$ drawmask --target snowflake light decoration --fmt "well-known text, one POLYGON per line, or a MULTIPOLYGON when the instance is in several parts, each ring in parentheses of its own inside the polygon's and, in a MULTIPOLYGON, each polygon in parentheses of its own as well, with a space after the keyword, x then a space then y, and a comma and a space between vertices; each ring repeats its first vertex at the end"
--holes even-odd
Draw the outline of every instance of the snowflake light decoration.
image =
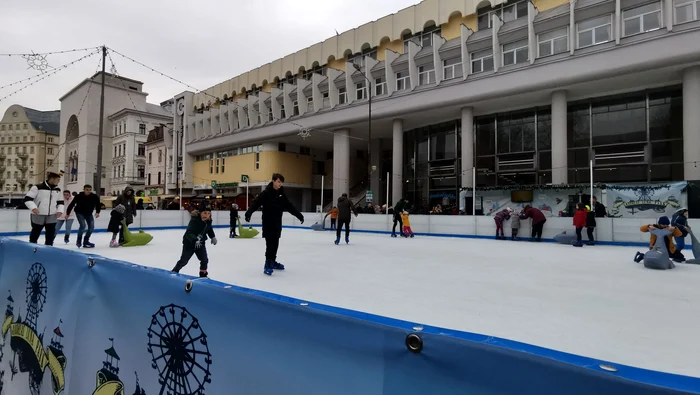
POLYGON ((50 67, 46 59, 46 55, 36 54, 32 53, 32 54, 23 55, 22 57, 26 60, 29 66, 28 69, 31 69, 39 71, 43 73, 45 71, 50 67))
POLYGON ((311 129, 307 128, 301 128, 298 134, 302 139, 306 140, 306 138, 311 137, 311 129))

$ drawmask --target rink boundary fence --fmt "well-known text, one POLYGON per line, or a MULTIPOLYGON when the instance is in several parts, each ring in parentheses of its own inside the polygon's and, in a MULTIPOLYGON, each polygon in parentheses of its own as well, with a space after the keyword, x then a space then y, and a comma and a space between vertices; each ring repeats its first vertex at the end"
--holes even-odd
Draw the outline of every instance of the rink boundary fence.
MULTIPOLYGON (((471 239, 494 240, 494 236, 436 233, 422 233, 414 232, 415 236, 449 238, 471 239)), ((596 245, 603 246, 636 247, 647 247, 649 243, 638 242, 596 241, 596 245)), ((185 230, 188 226, 165 226, 161 227, 147 227, 139 228, 140 230, 149 231, 180 230, 185 230)), ((372 230, 352 229, 351 233, 379 234, 384 235, 391 235, 391 231, 378 231, 372 230)), ((29 236, 31 232, 1 232, 0 237, 10 237, 29 236)), ((286 229, 296 229, 300 230, 313 231, 312 229, 306 226, 282 225, 286 229)), ((108 233, 107 229, 99 229, 95 228, 92 233, 108 233)), ((214 225, 213 228, 218 229, 229 229, 228 225, 214 225)), ((542 238, 542 242, 551 243, 555 243, 555 240, 551 238, 542 238)), ((522 237, 515 242, 530 242, 529 237, 522 237)), ((260 224, 245 225, 255 228, 261 228, 260 224)), ((322 232, 332 232, 329 228, 322 232)), ((72 233, 76 233, 78 229, 73 229, 72 233)), ((513 242, 510 239, 505 242, 513 242)), ((583 243, 587 242, 584 238, 583 243)))

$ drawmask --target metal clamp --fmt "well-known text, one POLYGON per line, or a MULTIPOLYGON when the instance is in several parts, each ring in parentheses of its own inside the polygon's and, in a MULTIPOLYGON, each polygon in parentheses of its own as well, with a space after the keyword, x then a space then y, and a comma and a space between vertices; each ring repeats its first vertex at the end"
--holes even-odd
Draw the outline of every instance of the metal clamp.
POLYGON ((418 334, 412 333, 406 337, 405 343, 408 350, 415 354, 419 354, 423 348, 423 342, 421 338, 418 334))

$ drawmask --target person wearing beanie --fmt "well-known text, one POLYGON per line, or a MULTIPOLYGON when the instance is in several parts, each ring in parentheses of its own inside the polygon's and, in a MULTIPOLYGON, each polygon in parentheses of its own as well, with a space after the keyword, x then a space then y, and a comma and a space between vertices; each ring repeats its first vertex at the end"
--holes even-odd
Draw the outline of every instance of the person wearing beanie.
POLYGON ((117 238, 123 231, 123 227, 122 222, 124 219, 124 214, 126 210, 125 206, 119 204, 111 210, 110 216, 110 220, 108 226, 108 232, 112 232, 112 238, 110 243, 110 247, 113 248, 119 247, 119 242, 118 244, 117 238))
POLYGON ((679 252, 683 250, 685 246, 685 239, 688 234, 688 229, 692 229, 688 224, 687 218, 688 216, 688 212, 687 208, 679 208, 673 216, 671 221, 671 225, 678 228, 681 232, 682 236, 674 238, 677 248, 679 252))
POLYGON ((595 245, 594 234, 595 229, 597 225, 596 222, 596 213, 590 206, 586 206, 587 211, 586 220, 587 233, 588 237, 588 242, 587 244, 591 246, 595 245))
POLYGON ((494 217, 494 219, 496 226, 496 239, 506 240, 504 233, 504 229, 503 224, 505 221, 510 219, 512 210, 511 208, 507 208, 497 213, 494 217))
POLYGON ((183 246, 181 256, 175 267, 171 271, 179 274, 180 270, 186 266, 192 255, 196 255, 200 262, 199 277, 208 277, 208 256, 206 248, 207 235, 211 240, 211 244, 216 245, 217 241, 213 228, 213 222, 211 218, 211 207, 205 207, 200 211, 194 210, 190 213, 191 218, 186 231, 183 237, 183 246))
POLYGON ((64 203, 60 188, 57 186, 61 178, 60 172, 47 171, 47 178, 43 183, 32 186, 25 196, 24 201, 25 206, 31 211, 31 224, 32 228, 29 239, 30 243, 37 243, 42 230, 46 229, 45 236, 45 245, 52 246, 55 238, 57 221, 64 211, 64 203))
MULTIPOLYGON (((640 232, 648 233, 652 230, 657 229, 664 229, 668 228, 672 233, 664 238, 664 244, 669 254, 669 257, 676 262, 681 262, 685 261, 683 254, 678 250, 676 248, 674 244, 673 238, 682 236, 682 233, 679 228, 670 226, 671 222, 667 216, 663 216, 658 219, 657 224, 644 225, 640 227, 640 232)), ((649 249, 653 249, 656 242, 657 236, 651 233, 650 240, 649 249)))

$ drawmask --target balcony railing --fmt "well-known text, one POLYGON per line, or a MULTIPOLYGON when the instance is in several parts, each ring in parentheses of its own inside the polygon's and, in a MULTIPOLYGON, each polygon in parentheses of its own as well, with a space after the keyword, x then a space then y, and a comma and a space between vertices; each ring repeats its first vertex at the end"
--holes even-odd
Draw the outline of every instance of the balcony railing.
POLYGON ((5 160, 6 158, 6 154, 2 153, 0 153, 0 160, 5 160))
POLYGON ((26 153, 18 153, 17 156, 21 159, 27 159, 29 155, 26 153))
POLYGON ((28 170, 28 166, 25 164, 20 164, 16 166, 19 170, 24 172, 28 170))
POLYGON ((18 183, 23 186, 26 185, 27 185, 28 181, 26 178, 21 178, 17 179, 18 183))

